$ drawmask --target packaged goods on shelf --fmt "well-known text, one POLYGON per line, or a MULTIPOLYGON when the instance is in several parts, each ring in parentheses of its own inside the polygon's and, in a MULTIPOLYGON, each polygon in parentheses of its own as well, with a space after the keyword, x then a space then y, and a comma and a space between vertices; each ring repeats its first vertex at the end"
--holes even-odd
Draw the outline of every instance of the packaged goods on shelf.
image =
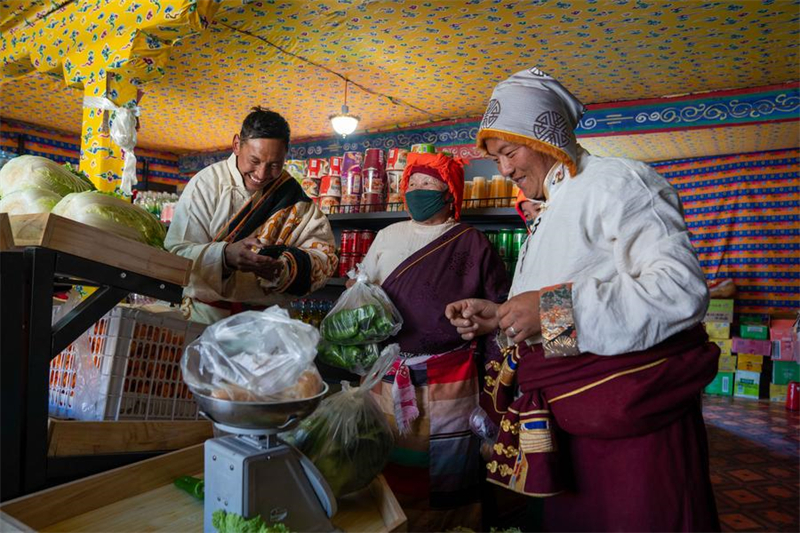
POLYGON ((766 397, 769 391, 766 380, 762 380, 762 376, 759 372, 745 371, 740 370, 735 373, 734 394, 735 397, 754 399, 758 399, 761 397, 766 397))
POLYGON ((737 356, 737 370, 749 371, 761 373, 763 369, 764 361, 764 356, 746 353, 739 353, 737 356))
POLYGON ((733 322, 734 308, 734 299, 711 299, 709 305, 704 321, 705 322, 716 322, 729 323, 733 322))
POLYGON ((382 172, 386 170, 386 160, 384 151, 382 149, 372 148, 368 148, 365 152, 362 167, 365 170, 378 170, 382 172))
POLYGON ((730 323, 709 322, 705 322, 704 325, 710 339, 715 340, 721 340, 730 339, 730 323))
POLYGON ((306 177, 318 179, 325 175, 329 174, 329 164, 327 160, 318 158, 311 158, 307 160, 307 172, 306 177))
POLYGON ((307 165, 305 160, 287 160, 284 164, 285 170, 297 181, 301 183, 304 178, 306 178, 307 169, 307 165))
POLYGON ((329 158, 329 174, 335 176, 341 176, 342 170, 342 166, 343 158, 340 156, 334 156, 329 158))
POLYGON ((732 345, 733 352, 740 354, 743 353, 754 354, 766 356, 771 356, 771 342, 766 340, 761 340, 745 339, 738 337, 734 337, 732 345))
POLYGON ((769 338, 769 315, 741 315, 739 318, 740 327, 739 328, 739 336, 746 339, 765 340, 769 338))
POLYGON ((772 342, 773 348, 772 359, 779 361, 791 361, 796 360, 794 356, 794 346, 797 341, 797 335, 793 328, 794 324, 794 320, 790 319, 776 319, 771 322, 770 331, 770 339, 772 342))
POLYGON ((737 369, 737 356, 733 355, 729 355, 725 356, 720 356, 718 363, 718 372, 735 372, 737 369))
POLYGON ((330 196, 341 197, 342 192, 341 183, 341 177, 337 175, 327 175, 320 178, 319 195, 322 196, 330 196))
POLYGON ((788 385, 791 381, 796 381, 800 382, 800 364, 793 361, 773 361, 772 378, 772 383, 779 385, 788 385))
POLYGON ((401 171, 405 169, 408 152, 408 150, 400 148, 393 148, 389 149, 387 157, 387 170, 397 170, 401 171))
POLYGON ((336 196, 319 196, 319 206, 321 211, 326 214, 332 214, 340 212, 340 197, 336 196))
POLYGON ((302 181, 301 185, 306 195, 313 199, 319 197, 319 188, 320 182, 318 179, 310 178, 306 178, 302 181))
POLYGON ((734 381, 734 372, 720 372, 715 377, 713 381, 706 386, 704 390, 708 394, 729 396, 733 395, 734 381))
POLYGON ((717 339, 711 339, 714 343, 718 345, 720 349, 720 357, 728 356, 732 356, 732 340, 730 339, 721 340, 717 339))
POLYGON ((771 383, 769 389, 769 398, 771 402, 785 403, 787 398, 788 389, 788 385, 778 385, 774 383, 771 383))
POLYGON ((435 145, 428 143, 418 143, 420 144, 415 144, 411 146, 411 153, 436 153, 435 145))

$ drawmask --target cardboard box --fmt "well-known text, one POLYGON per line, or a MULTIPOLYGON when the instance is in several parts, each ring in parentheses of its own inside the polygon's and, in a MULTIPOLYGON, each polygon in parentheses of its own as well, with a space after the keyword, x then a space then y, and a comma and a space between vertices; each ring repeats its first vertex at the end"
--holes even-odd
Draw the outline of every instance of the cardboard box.
POLYGON ((776 319, 772 321, 770 329, 770 338, 772 342, 772 359, 776 361, 796 361, 794 356, 795 346, 794 346, 797 341, 797 336, 793 329, 794 320, 788 319, 776 319))
POLYGON ((740 324, 739 333, 741 337, 746 339, 765 340, 769 338, 769 326, 762 324, 740 324))
POLYGON ((720 356, 718 364, 718 372, 724 373, 727 372, 735 372, 737 368, 737 357, 734 355, 727 356, 720 356))
POLYGON ((788 390, 788 385, 782 385, 770 384, 770 401, 774 402, 778 402, 785 403, 788 390))
POLYGON ((776 385, 788 385, 789 382, 795 381, 800 382, 800 364, 793 361, 773 361, 772 378, 772 383, 776 385))
POLYGON ((764 356, 753 354, 742 353, 738 354, 737 367, 736 365, 737 370, 749 371, 761 373, 763 369, 764 360, 764 356))
POLYGON ((705 391, 708 394, 730 396, 733 394, 734 377, 734 372, 721 372, 716 375, 714 379, 710 384, 706 386, 705 391))
POLYGON ((730 339, 730 323, 710 322, 705 322, 704 325, 709 337, 714 340, 721 340, 730 339))
POLYGON ((713 339, 713 342, 720 347, 720 356, 722 357, 734 355, 732 353, 732 339, 720 340, 713 339))
POLYGON ((733 337, 732 349, 736 354, 744 353, 770 356, 772 347, 771 342, 767 340, 761 340, 745 339, 738 337, 733 337))
POLYGON ((742 398, 759 399, 759 397, 765 397, 768 393, 768 387, 766 387, 766 391, 762 391, 762 385, 761 374, 757 372, 745 371, 738 370, 735 375, 734 390, 734 396, 742 398))
POLYGON ((729 323, 733 322, 734 310, 734 299, 711 299, 709 305, 704 321, 705 322, 716 322, 729 323))

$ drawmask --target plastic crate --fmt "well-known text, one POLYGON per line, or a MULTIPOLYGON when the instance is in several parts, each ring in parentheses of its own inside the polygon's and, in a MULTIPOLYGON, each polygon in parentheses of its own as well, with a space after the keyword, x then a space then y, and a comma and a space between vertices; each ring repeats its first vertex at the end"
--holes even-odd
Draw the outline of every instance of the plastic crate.
POLYGON ((181 376, 180 361, 185 346, 201 334, 207 325, 186 321, 169 314, 155 313, 118 305, 89 329, 89 343, 95 367, 99 370, 98 388, 93 413, 78 415, 73 409, 77 378, 76 365, 77 351, 74 343, 51 361, 49 406, 51 415, 100 420, 193 420, 198 418, 198 407, 181 376))

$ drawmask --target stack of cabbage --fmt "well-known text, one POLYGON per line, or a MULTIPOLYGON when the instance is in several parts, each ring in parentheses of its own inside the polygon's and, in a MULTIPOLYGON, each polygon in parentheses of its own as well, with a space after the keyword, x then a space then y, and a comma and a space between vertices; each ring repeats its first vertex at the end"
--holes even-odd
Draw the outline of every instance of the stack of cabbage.
POLYGON ((157 247, 162 247, 166 232, 164 226, 153 215, 126 201, 95 191, 91 182, 85 177, 61 165, 43 157, 24 155, 12 159, 0 169, 0 211, 13 215, 51 212, 60 216, 111 232, 119 236, 142 242, 157 247))

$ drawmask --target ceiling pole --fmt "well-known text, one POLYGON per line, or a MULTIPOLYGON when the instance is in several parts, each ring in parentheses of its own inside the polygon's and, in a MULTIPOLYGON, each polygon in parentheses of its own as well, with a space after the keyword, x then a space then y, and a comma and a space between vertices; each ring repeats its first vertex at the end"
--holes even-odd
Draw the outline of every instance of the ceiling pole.
MULTIPOLYGON (((122 150, 110 137, 110 127, 113 123, 115 112, 83 106, 80 160, 80 169, 85 172, 100 191, 113 192, 120 187, 124 163, 124 155, 122 150)), ((84 96, 105 97, 118 107, 135 107, 138 103, 137 87, 119 73, 107 73, 105 77, 93 83, 85 83, 84 96)))

